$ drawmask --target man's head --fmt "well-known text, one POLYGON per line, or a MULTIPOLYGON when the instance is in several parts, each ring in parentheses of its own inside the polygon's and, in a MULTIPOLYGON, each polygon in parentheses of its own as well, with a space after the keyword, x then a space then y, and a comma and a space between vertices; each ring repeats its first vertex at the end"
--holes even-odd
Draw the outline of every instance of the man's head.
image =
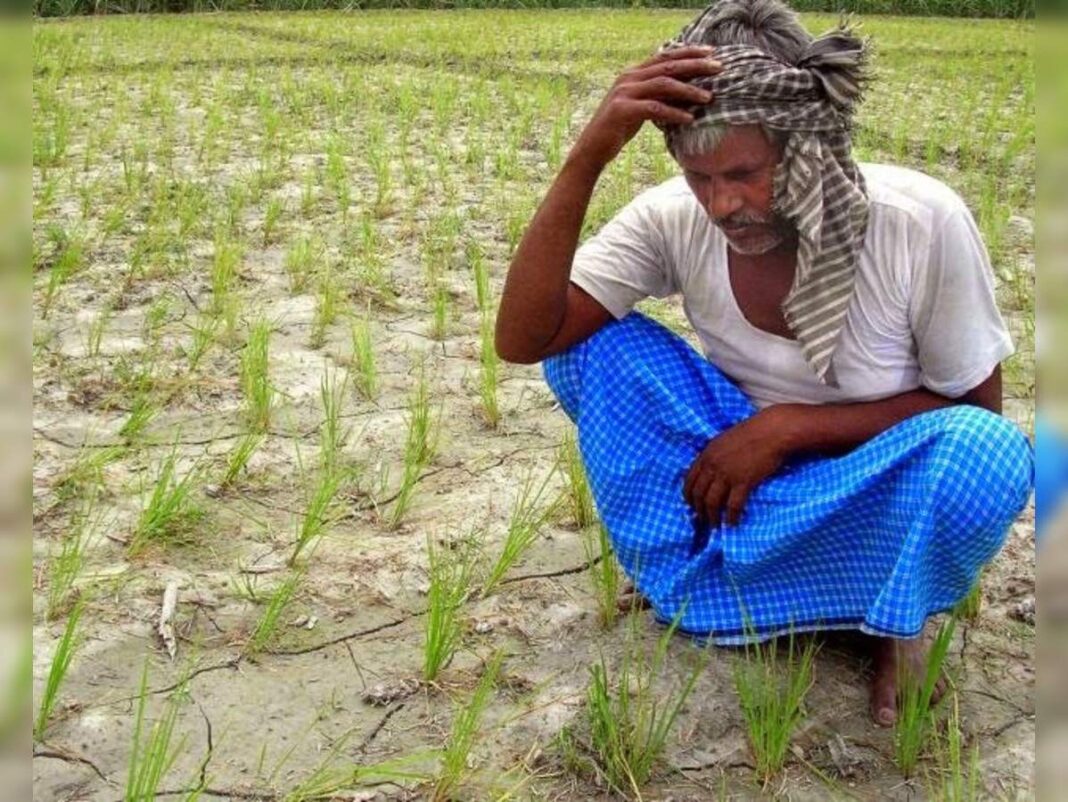
POLYGON ((695 152, 676 155, 687 183, 712 220, 722 230, 733 251, 746 255, 761 255, 793 240, 795 231, 791 223, 776 211, 773 195, 774 174, 781 157, 781 145, 765 133, 765 129, 758 125, 707 127, 715 137, 707 139, 705 147, 695 152))
MULTIPOLYGON (((785 133, 762 125, 731 125, 706 123, 669 129, 666 138, 667 148, 683 169, 688 183, 712 219, 724 232, 733 250, 743 254, 754 255, 770 251, 792 236, 794 227, 774 210, 773 179, 785 139, 785 133)), ((699 19, 701 34, 687 43, 713 45, 750 45, 791 66, 799 63, 813 39, 803 27, 794 12, 778 0, 721 0, 711 6, 699 19)))

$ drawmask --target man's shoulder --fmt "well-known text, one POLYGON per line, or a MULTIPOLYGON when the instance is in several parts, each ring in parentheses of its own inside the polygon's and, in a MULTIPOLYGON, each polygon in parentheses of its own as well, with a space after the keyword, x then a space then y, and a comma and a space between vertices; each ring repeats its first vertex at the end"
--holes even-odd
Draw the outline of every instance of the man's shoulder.
POLYGON ((896 165, 869 163, 860 163, 859 167, 865 179, 873 219, 901 219, 928 228, 939 223, 950 215, 967 207, 957 192, 939 179, 917 170, 896 165))
POLYGON ((670 178, 641 192, 634 200, 643 205, 661 210, 692 207, 695 203, 695 199, 684 177, 680 175, 670 178))
POLYGON ((630 213, 643 220, 647 226, 654 228, 663 236, 670 239, 680 236, 691 236, 696 226, 701 225, 706 218, 690 187, 683 176, 674 176, 639 193, 630 204, 630 213))

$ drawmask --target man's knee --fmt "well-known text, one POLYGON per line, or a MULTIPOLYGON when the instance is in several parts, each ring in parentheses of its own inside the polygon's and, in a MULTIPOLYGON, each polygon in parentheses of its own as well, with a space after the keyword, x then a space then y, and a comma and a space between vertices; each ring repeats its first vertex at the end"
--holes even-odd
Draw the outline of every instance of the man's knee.
POLYGON ((542 371, 547 384, 571 418, 576 419, 584 373, 591 362, 612 364, 614 370, 620 370, 628 364, 626 342, 638 334, 645 333, 649 321, 641 315, 633 313, 621 319, 610 321, 589 337, 564 351, 542 360, 542 371))
POLYGON ((941 411, 942 422, 940 449, 950 471, 965 481, 978 483, 984 490, 985 499, 993 506, 1016 513, 1025 504, 1033 486, 1034 470, 1033 451, 1025 435, 1015 423, 1000 415, 979 407, 968 405, 958 405, 941 411))

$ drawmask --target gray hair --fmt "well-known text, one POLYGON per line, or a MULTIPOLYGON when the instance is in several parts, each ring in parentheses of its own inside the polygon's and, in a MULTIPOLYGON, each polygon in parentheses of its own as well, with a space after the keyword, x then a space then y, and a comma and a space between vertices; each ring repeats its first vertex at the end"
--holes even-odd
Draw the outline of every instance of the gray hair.
MULTIPOLYGON (((814 39, 802 25, 796 12, 779 0, 717 0, 687 27, 697 28, 700 21, 703 25, 703 36, 692 40, 686 39, 686 44, 727 45, 747 45, 756 47, 788 65, 797 65, 814 39)), ((673 126, 665 135, 668 151, 676 158, 682 154, 703 154, 712 152, 727 133, 727 124, 706 124, 698 126, 673 126)), ((786 139, 786 133, 762 127, 769 140, 780 144, 786 139)))
MULTIPOLYGON (((726 123, 719 122, 675 127, 669 130, 664 136, 669 151, 676 160, 682 155, 702 155, 712 153, 726 135, 730 126, 726 123)), ((773 144, 781 147, 789 136, 787 132, 758 124, 769 141, 773 144)))
POLYGON ((687 45, 750 45, 791 66, 796 66, 814 39, 802 25, 796 12, 779 0, 719 0, 708 7, 691 25, 695 28, 701 23, 702 34, 694 39, 684 38, 687 45))

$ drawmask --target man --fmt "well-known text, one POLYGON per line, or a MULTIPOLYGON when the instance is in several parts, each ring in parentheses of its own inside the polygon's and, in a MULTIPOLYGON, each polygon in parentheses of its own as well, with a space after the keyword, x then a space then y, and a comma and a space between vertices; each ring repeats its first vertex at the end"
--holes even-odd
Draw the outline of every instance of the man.
POLYGON ((619 77, 578 139, 518 247, 505 282, 495 341, 502 359, 520 363, 544 362, 545 378, 578 429, 580 446, 600 514, 622 565, 663 621, 681 615, 681 629, 728 644, 800 630, 854 628, 873 636, 872 717, 886 727, 896 720, 897 668, 920 672, 926 655, 919 637, 928 616, 951 608, 997 551, 1032 490, 1031 445, 1016 426, 1001 416, 1000 362, 1013 348, 995 303, 990 265, 971 215, 957 194, 931 177, 901 168, 852 162, 849 134, 864 78, 865 45, 844 29, 814 40, 779 0, 721 0, 708 8, 659 54, 619 77), (579 232, 597 177, 648 119, 660 127, 684 174, 641 194, 576 252, 579 232), (632 308, 642 297, 680 294, 705 354, 632 308))

